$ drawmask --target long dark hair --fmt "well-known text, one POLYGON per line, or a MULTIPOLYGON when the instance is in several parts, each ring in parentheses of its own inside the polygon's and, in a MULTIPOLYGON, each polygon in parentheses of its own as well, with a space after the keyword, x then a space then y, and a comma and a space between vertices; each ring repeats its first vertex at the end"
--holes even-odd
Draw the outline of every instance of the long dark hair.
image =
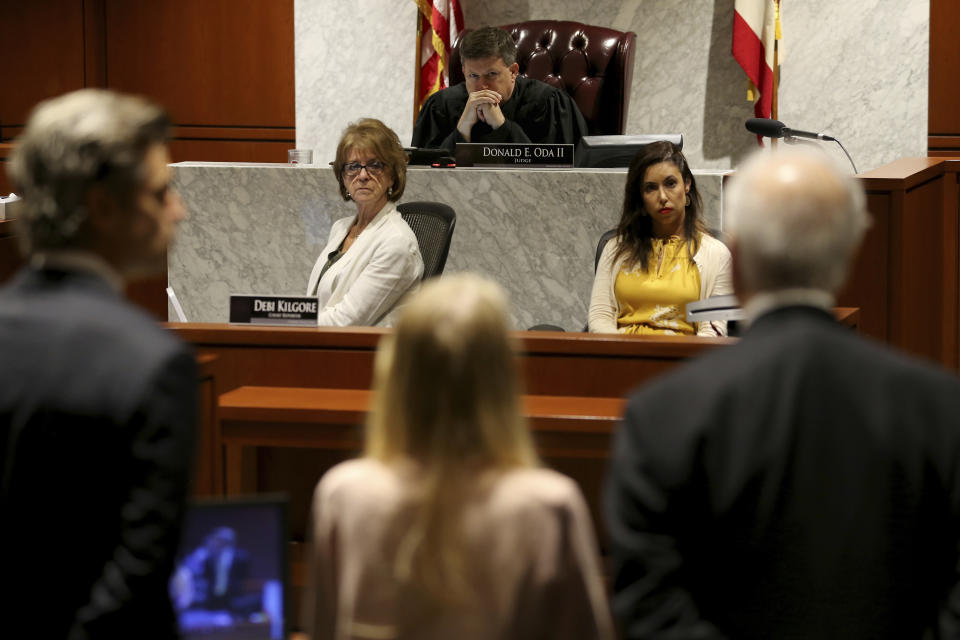
POLYGON ((677 167, 685 184, 689 183, 689 202, 686 206, 683 226, 684 234, 691 259, 699 248, 701 234, 707 231, 702 219, 702 200, 697 188, 695 179, 683 154, 675 144, 667 141, 658 141, 643 146, 631 162, 626 180, 621 218, 617 228, 618 248, 614 256, 614 263, 625 255, 627 267, 639 266, 643 271, 647 271, 652 250, 654 236, 652 218, 646 213, 643 198, 643 185, 647 167, 663 162, 669 162, 677 167))

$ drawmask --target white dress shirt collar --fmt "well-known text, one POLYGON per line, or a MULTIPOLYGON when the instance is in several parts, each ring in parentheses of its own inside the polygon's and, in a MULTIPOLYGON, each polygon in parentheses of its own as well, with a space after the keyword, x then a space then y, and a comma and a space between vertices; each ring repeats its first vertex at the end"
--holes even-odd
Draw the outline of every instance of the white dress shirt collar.
POLYGON ((745 321, 747 325, 752 324, 759 317, 776 309, 791 306, 810 306, 829 311, 835 305, 835 297, 829 292, 816 289, 796 288, 770 292, 765 292, 757 294, 750 298, 744 307, 745 321))

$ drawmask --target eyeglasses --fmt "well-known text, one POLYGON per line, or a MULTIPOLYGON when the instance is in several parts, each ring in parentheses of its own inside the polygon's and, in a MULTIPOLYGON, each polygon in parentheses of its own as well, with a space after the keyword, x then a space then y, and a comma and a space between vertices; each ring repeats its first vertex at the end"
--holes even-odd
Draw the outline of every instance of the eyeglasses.
POLYGON ((372 177, 380 177, 387 165, 377 160, 373 160, 366 164, 362 164, 357 162, 353 162, 343 165, 342 172, 345 177, 353 179, 359 174, 361 170, 366 169, 368 175, 372 177))

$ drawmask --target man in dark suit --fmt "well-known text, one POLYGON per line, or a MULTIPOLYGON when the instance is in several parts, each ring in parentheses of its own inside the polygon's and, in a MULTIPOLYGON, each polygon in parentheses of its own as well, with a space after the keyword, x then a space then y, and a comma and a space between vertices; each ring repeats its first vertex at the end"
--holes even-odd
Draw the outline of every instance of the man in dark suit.
POLYGON ((794 149, 752 159, 732 180, 724 213, 731 240, 735 289, 752 323, 738 344, 718 349, 642 389, 631 398, 615 443, 606 503, 614 560, 614 609, 626 638, 905 638, 958 636, 958 546, 960 535, 960 381, 955 376, 892 351, 836 323, 829 312, 867 225, 863 193, 856 181, 813 152, 794 149))
POLYGON ((26 204, 18 228, 29 263, 0 293, 0 577, 5 595, 0 600, 0 636, 14 638, 168 638, 177 636, 167 589, 191 470, 196 410, 196 373, 193 355, 152 319, 123 300, 123 280, 161 264, 176 224, 185 214, 182 202, 171 186, 166 143, 170 123, 163 112, 147 101, 100 90, 84 90, 42 103, 34 110, 14 152, 10 166, 13 181, 26 204))

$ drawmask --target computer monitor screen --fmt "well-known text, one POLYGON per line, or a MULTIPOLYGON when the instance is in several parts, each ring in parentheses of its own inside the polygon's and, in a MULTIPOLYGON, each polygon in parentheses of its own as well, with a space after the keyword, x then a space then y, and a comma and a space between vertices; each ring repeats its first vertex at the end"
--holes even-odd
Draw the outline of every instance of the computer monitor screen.
POLYGON ((171 598, 176 612, 182 638, 186 640, 215 638, 281 640, 287 636, 287 548, 286 499, 282 497, 258 496, 251 498, 202 499, 192 502, 188 507, 183 535, 170 585, 171 598))
POLYGON ((643 135, 617 135, 583 136, 575 150, 574 157, 575 166, 579 168, 615 168, 628 167, 633 158, 641 147, 652 142, 664 140, 672 142, 682 149, 683 139, 681 134, 645 134, 643 135))

